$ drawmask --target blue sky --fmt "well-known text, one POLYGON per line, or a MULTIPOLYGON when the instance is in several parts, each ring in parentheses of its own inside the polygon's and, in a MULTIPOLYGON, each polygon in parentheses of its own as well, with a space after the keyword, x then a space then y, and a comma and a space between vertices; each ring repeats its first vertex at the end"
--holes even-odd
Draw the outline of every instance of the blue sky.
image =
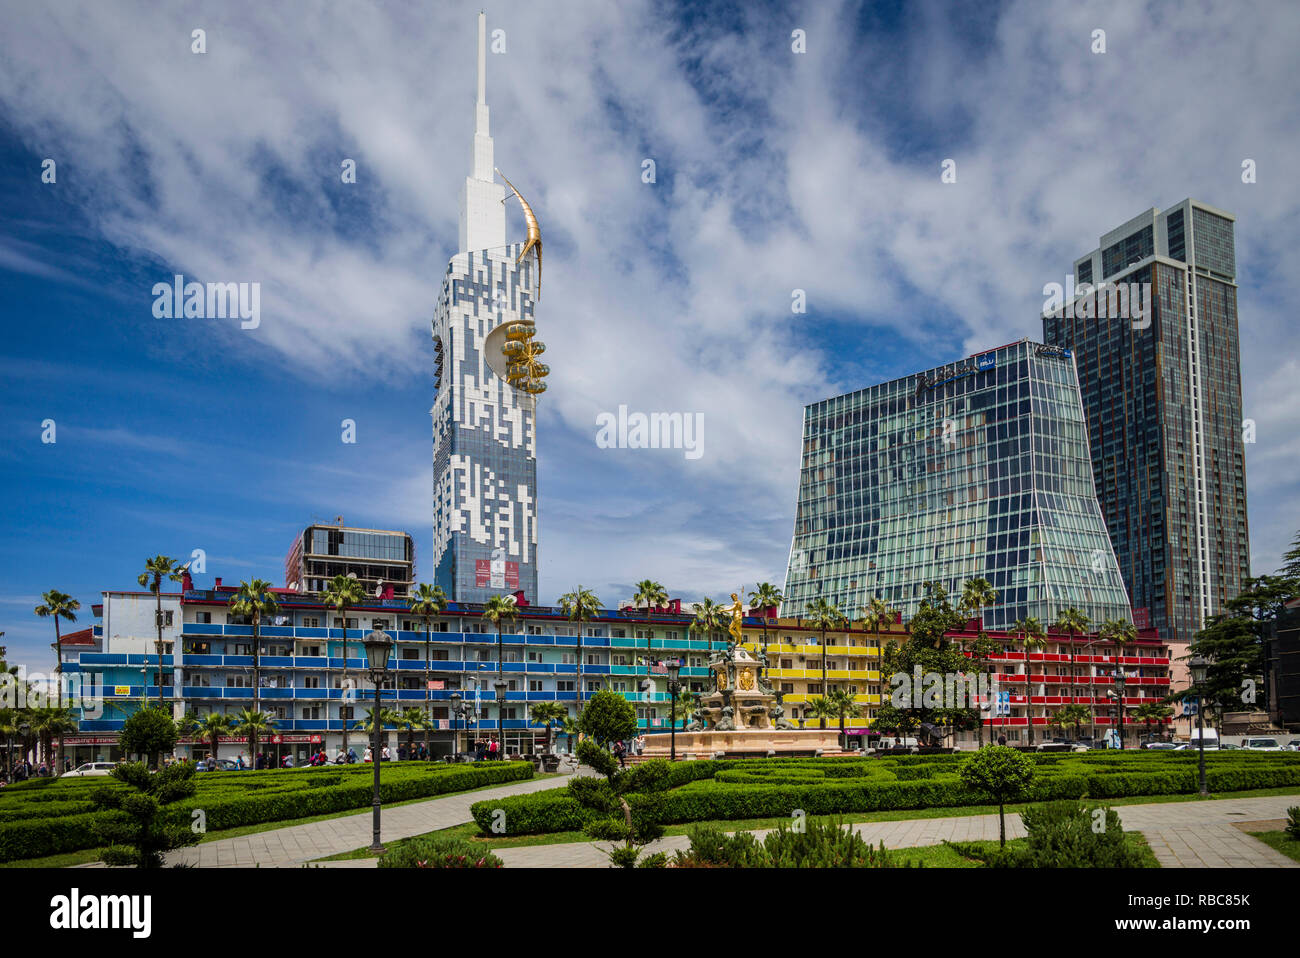
MULTIPOLYGON (((756 5, 492 3, 487 28, 505 30, 505 53, 489 55, 487 83, 497 161, 537 209, 546 243, 546 294, 537 316, 553 374, 539 414, 542 601, 581 581, 612 605, 648 576, 689 600, 783 577, 793 519, 802 404, 1041 332, 1042 288, 1124 219, 1192 196, 1236 214, 1245 411, 1259 438, 1246 449, 1254 572, 1272 571, 1297 526, 1300 388, 1290 284, 1299 210, 1295 4, 1205 5, 1054 3, 756 5), (596 416, 618 409, 705 414, 705 454, 597 448, 596 416), (957 160, 957 183, 939 182, 943 159, 957 160), (1242 159, 1257 161, 1258 183, 1241 183, 1242 159), (791 314, 792 290, 806 290, 808 313, 791 314), (1094 29, 1106 30, 1107 52, 1090 52, 1094 29), (806 31, 807 53, 790 51, 794 29, 806 31), (655 159, 656 183, 641 182, 643 159, 655 159)), ((476 4, 47 3, 4 2, 0 54, 0 306, 5 335, 0 398, 0 624, 11 659, 45 664, 51 627, 30 614, 42 591, 56 586, 91 606, 102 589, 130 587, 148 555, 205 549, 209 576, 280 578, 293 533, 315 518, 411 531, 425 577, 431 562, 430 315, 456 237, 457 193, 470 161, 476 4), (153 318, 151 287, 178 272, 194 280, 261 283, 262 325, 246 331, 234 320, 153 318), (357 161, 357 183, 340 182, 342 159, 357 161), (358 442, 340 442, 342 419, 356 420, 358 442), (207 54, 191 53, 193 29, 206 30, 207 54), (57 161, 57 183, 41 183, 43 159, 57 161), (42 420, 57 422, 57 443, 41 443, 42 420)), ((508 229, 524 233, 513 205, 508 229)))

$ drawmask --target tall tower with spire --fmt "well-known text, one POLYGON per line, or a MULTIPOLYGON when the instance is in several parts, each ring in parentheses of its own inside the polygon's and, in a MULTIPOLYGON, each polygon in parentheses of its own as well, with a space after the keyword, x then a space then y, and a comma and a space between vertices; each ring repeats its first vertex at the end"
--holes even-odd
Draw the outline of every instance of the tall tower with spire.
POLYGON ((447 265, 432 324, 435 365, 435 400, 432 408, 433 468, 434 580, 454 602, 482 602, 491 595, 522 592, 528 601, 537 602, 538 514, 536 472, 536 397, 511 385, 489 362, 487 339, 494 329, 512 324, 532 324, 538 283, 538 259, 521 256, 525 244, 506 244, 505 188, 494 180, 494 150, 486 94, 486 16, 481 12, 478 20, 477 91, 470 171, 460 192, 459 249, 447 265))

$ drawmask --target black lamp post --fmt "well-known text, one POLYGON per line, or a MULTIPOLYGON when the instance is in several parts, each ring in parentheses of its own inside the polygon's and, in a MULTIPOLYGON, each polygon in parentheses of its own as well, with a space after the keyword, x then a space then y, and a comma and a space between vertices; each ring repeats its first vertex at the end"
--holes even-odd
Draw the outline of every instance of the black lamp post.
POLYGON ((1203 797, 1208 797, 1204 751, 1204 725, 1202 695, 1201 688, 1207 674, 1208 660, 1199 654, 1192 657, 1189 662, 1189 670, 1197 695, 1198 745, 1199 794, 1203 797))
POLYGON ((670 761, 675 761, 675 724, 676 720, 675 711, 676 702, 681 688, 679 680, 681 662, 679 658, 667 666, 668 678, 667 686, 670 697, 670 761))
POLYGON ((1117 664, 1114 677, 1114 681, 1118 689, 1116 697, 1117 712, 1118 716, 1119 748, 1124 750, 1124 709, 1123 698, 1125 690, 1127 675, 1122 665, 1117 664))
POLYGON ((373 630, 363 639, 368 671, 374 687, 374 711, 372 715, 372 742, 373 786, 372 809, 373 837, 370 851, 378 853, 385 851, 380 839, 381 822, 380 769, 382 757, 381 738, 383 724, 381 718, 381 686, 388 673, 388 657, 393 645, 391 638, 383 631, 373 630))
POLYGON ((498 716, 498 733, 499 739, 498 758, 504 760, 505 751, 504 730, 505 710, 507 683, 499 678, 494 684, 498 716))
POLYGON ((452 756, 453 762, 457 760, 459 756, 459 745, 457 724, 457 719, 460 715, 462 704, 462 697, 458 691, 453 691, 449 697, 453 737, 453 751, 452 756))

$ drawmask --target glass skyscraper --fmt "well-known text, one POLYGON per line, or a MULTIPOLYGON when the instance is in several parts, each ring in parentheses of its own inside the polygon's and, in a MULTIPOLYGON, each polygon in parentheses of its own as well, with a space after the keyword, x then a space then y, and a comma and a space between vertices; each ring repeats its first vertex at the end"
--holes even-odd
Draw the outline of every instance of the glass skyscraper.
POLYGON ((431 327, 437 366, 433 409, 433 468, 434 580, 454 602, 482 602, 491 595, 523 591, 528 600, 536 603, 538 524, 536 468, 536 398, 497 375, 489 362, 486 339, 493 330, 513 323, 532 322, 538 279, 533 257, 517 262, 524 244, 506 245, 503 187, 495 182, 488 109, 485 98, 485 17, 479 14, 477 116, 470 171, 461 192, 459 252, 448 264, 431 327))
POLYGON ((1235 274, 1234 219, 1230 214, 1189 199, 1166 211, 1150 209, 1102 237, 1099 247, 1075 262, 1073 277, 1076 287, 1058 308, 1044 310, 1044 340, 1075 352, 1091 444, 1093 475, 1111 539, 1140 624, 1146 621, 1174 643, 1186 643, 1239 589, 1250 572, 1235 274), (1090 288, 1102 282, 1150 292, 1150 315, 1116 316, 1090 288), (1097 308, 1083 302, 1093 293, 1097 308))
POLYGON ((999 601, 982 615, 985 628, 1004 629, 1020 618, 1033 615, 1049 626, 1063 607, 1079 607, 1094 623, 1131 617, 1129 603, 1097 502, 1075 366, 1069 351, 1024 341, 805 407, 802 462, 794 533, 786 580, 784 614, 800 615, 809 602, 821 596, 853 617, 872 595, 881 598, 910 618, 915 612, 930 580, 958 596, 967 578, 986 577, 999 593, 999 601))

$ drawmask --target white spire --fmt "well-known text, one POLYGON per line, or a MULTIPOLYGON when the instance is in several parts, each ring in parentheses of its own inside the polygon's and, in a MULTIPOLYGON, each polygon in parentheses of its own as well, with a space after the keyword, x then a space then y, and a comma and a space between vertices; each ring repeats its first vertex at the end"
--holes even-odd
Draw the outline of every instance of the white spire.
POLYGON ((477 76, 477 96, 475 106, 475 125, 470 174, 462 188, 459 227, 459 250, 463 252, 505 247, 505 230, 504 187, 494 181, 494 147, 490 132, 489 109, 486 102, 486 15, 481 11, 478 21, 477 76))

